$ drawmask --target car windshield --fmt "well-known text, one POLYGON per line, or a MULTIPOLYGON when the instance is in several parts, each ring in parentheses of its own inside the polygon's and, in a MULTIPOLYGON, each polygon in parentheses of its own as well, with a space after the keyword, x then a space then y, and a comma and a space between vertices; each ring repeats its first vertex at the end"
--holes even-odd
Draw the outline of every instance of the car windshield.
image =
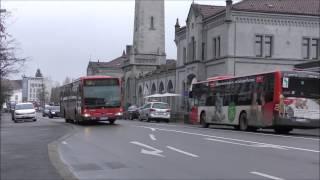
POLYGON ((114 107, 120 107, 121 105, 121 90, 120 88, 118 79, 96 79, 94 80, 86 80, 84 84, 84 101, 85 105, 89 108, 95 108, 114 107))
POLYGON ((15 107, 16 110, 29 109, 34 109, 33 105, 31 104, 17 104, 15 107))
POLYGON ((129 107, 128 110, 133 110, 137 109, 137 106, 133 105, 129 107))
POLYGON ((60 106, 53 106, 48 109, 53 110, 57 111, 60 110, 60 106))
POLYGON ((169 105, 165 103, 155 103, 151 106, 154 108, 159 109, 169 109, 169 105))

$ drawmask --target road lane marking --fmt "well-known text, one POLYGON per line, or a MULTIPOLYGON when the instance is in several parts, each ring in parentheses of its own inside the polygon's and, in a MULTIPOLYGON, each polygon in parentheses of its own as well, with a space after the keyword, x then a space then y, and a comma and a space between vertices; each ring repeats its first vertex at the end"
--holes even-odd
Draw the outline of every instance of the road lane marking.
POLYGON ((252 174, 258 175, 264 177, 275 180, 285 180, 282 178, 277 177, 262 173, 253 171, 254 172, 249 172, 252 174))
POLYGON ((289 150, 281 146, 276 145, 264 144, 256 144, 251 146, 255 147, 270 148, 278 149, 285 150, 289 150))
MULTIPOLYGON (((282 137, 287 138, 302 139, 316 141, 320 141, 320 137, 318 138, 299 137, 295 136, 282 135, 276 134, 267 134, 264 132, 242 132, 240 133, 253 134, 263 136, 269 136, 282 137)), ((193 127, 184 125, 185 126, 180 125, 183 127, 187 127, 186 128, 199 130, 201 128, 197 127, 193 127)), ((167 126, 178 127, 177 125, 173 125, 159 124, 154 124, 152 125, 163 126, 167 126)), ((235 131, 230 129, 229 131, 228 129, 228 132, 237 133, 240 131, 235 131)), ((226 132, 226 130, 222 129, 214 129, 216 130, 226 132)), ((205 131, 210 131, 210 129, 201 129, 205 131)), ((142 127, 140 126, 135 126, 138 127, 142 127)))
POLYGON ((156 141, 157 140, 153 134, 149 134, 149 137, 152 139, 150 140, 156 141))
POLYGON ((240 143, 229 141, 227 141, 219 139, 205 138, 205 140, 214 141, 226 143, 232 144, 245 146, 250 147, 256 147, 260 148, 258 147, 267 148, 272 148, 276 149, 287 150, 286 148, 280 146, 268 144, 255 143, 251 144, 246 144, 240 143))
POLYGON ((165 157, 165 156, 161 154, 163 151, 150 146, 136 141, 131 141, 130 143, 140 146, 150 149, 152 150, 147 150, 143 149, 142 148, 140 152, 143 154, 152 155, 154 156, 165 157))
POLYGON ((247 144, 245 144, 233 142, 222 140, 209 138, 205 138, 206 140, 213 141, 221 142, 226 143, 232 144, 245 146, 252 147, 251 145, 247 144))
MULTIPOLYGON (((209 135, 197 133, 188 132, 184 131, 168 129, 158 128, 153 128, 160 131, 172 132, 184 134, 200 136, 211 138, 214 138, 228 140, 241 142, 257 144, 272 146, 282 147, 282 148, 298 150, 303 151, 311 152, 320 153, 320 151, 318 150, 308 149, 295 147, 285 146, 274 144, 262 143, 260 142, 250 141, 238 139, 229 138, 216 136, 209 135)), ((146 126, 136 126, 138 127, 150 129, 150 127, 146 126)))
POLYGON ((68 143, 66 141, 62 141, 62 145, 63 144, 67 145, 68 143))
POLYGON ((200 156, 184 151, 179 149, 169 146, 166 147, 172 150, 186 155, 197 158, 198 157, 200 156))
POLYGON ((154 128, 149 128, 153 131, 156 131, 156 129, 154 128))

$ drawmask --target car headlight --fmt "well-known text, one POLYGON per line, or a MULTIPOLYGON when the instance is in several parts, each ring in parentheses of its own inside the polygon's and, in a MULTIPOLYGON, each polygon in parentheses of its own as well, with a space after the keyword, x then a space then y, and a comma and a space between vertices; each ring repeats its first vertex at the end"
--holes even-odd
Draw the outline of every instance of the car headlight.
POLYGON ((122 116, 124 114, 122 112, 118 112, 117 114, 116 112, 116 116, 122 116))
POLYGON ((52 114, 55 114, 55 112, 52 112, 52 114))

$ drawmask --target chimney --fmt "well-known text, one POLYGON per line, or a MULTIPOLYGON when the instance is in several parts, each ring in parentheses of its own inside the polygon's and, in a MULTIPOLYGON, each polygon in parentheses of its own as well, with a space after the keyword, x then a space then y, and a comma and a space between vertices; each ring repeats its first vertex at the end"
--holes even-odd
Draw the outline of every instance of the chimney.
POLYGON ((125 57, 126 55, 125 49, 124 51, 123 49, 122 57, 125 57))
POLYGON ((176 32, 180 29, 179 20, 177 17, 175 27, 175 32, 176 32))
POLYGON ((225 22, 231 22, 232 21, 231 16, 232 2, 232 0, 226 0, 226 15, 225 22))

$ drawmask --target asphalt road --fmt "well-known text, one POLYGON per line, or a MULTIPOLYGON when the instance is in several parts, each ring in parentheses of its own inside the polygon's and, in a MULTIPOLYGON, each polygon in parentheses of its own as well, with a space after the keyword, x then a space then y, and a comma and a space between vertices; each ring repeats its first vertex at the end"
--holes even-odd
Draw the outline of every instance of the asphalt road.
POLYGON ((74 134, 59 143, 58 149, 62 159, 67 165, 72 173, 79 179, 190 179, 273 179, 277 180, 286 179, 311 179, 318 180, 320 175, 320 150, 319 129, 313 130, 295 130, 289 135, 277 135, 268 130, 256 133, 235 131, 230 128, 223 127, 204 129, 194 126, 178 124, 154 123, 121 120, 112 125, 105 123, 99 123, 83 125, 72 125, 76 129, 74 134))
POLYGON ((70 131, 70 126, 68 126, 59 119, 54 119, 42 118, 39 115, 36 122, 32 122, 14 123, 11 119, 10 114, 4 113, 1 117, 1 132, 0 136, 1 146, 1 180, 60 180, 62 178, 56 170, 49 159, 48 152, 48 144, 61 137, 65 134, 70 131))

